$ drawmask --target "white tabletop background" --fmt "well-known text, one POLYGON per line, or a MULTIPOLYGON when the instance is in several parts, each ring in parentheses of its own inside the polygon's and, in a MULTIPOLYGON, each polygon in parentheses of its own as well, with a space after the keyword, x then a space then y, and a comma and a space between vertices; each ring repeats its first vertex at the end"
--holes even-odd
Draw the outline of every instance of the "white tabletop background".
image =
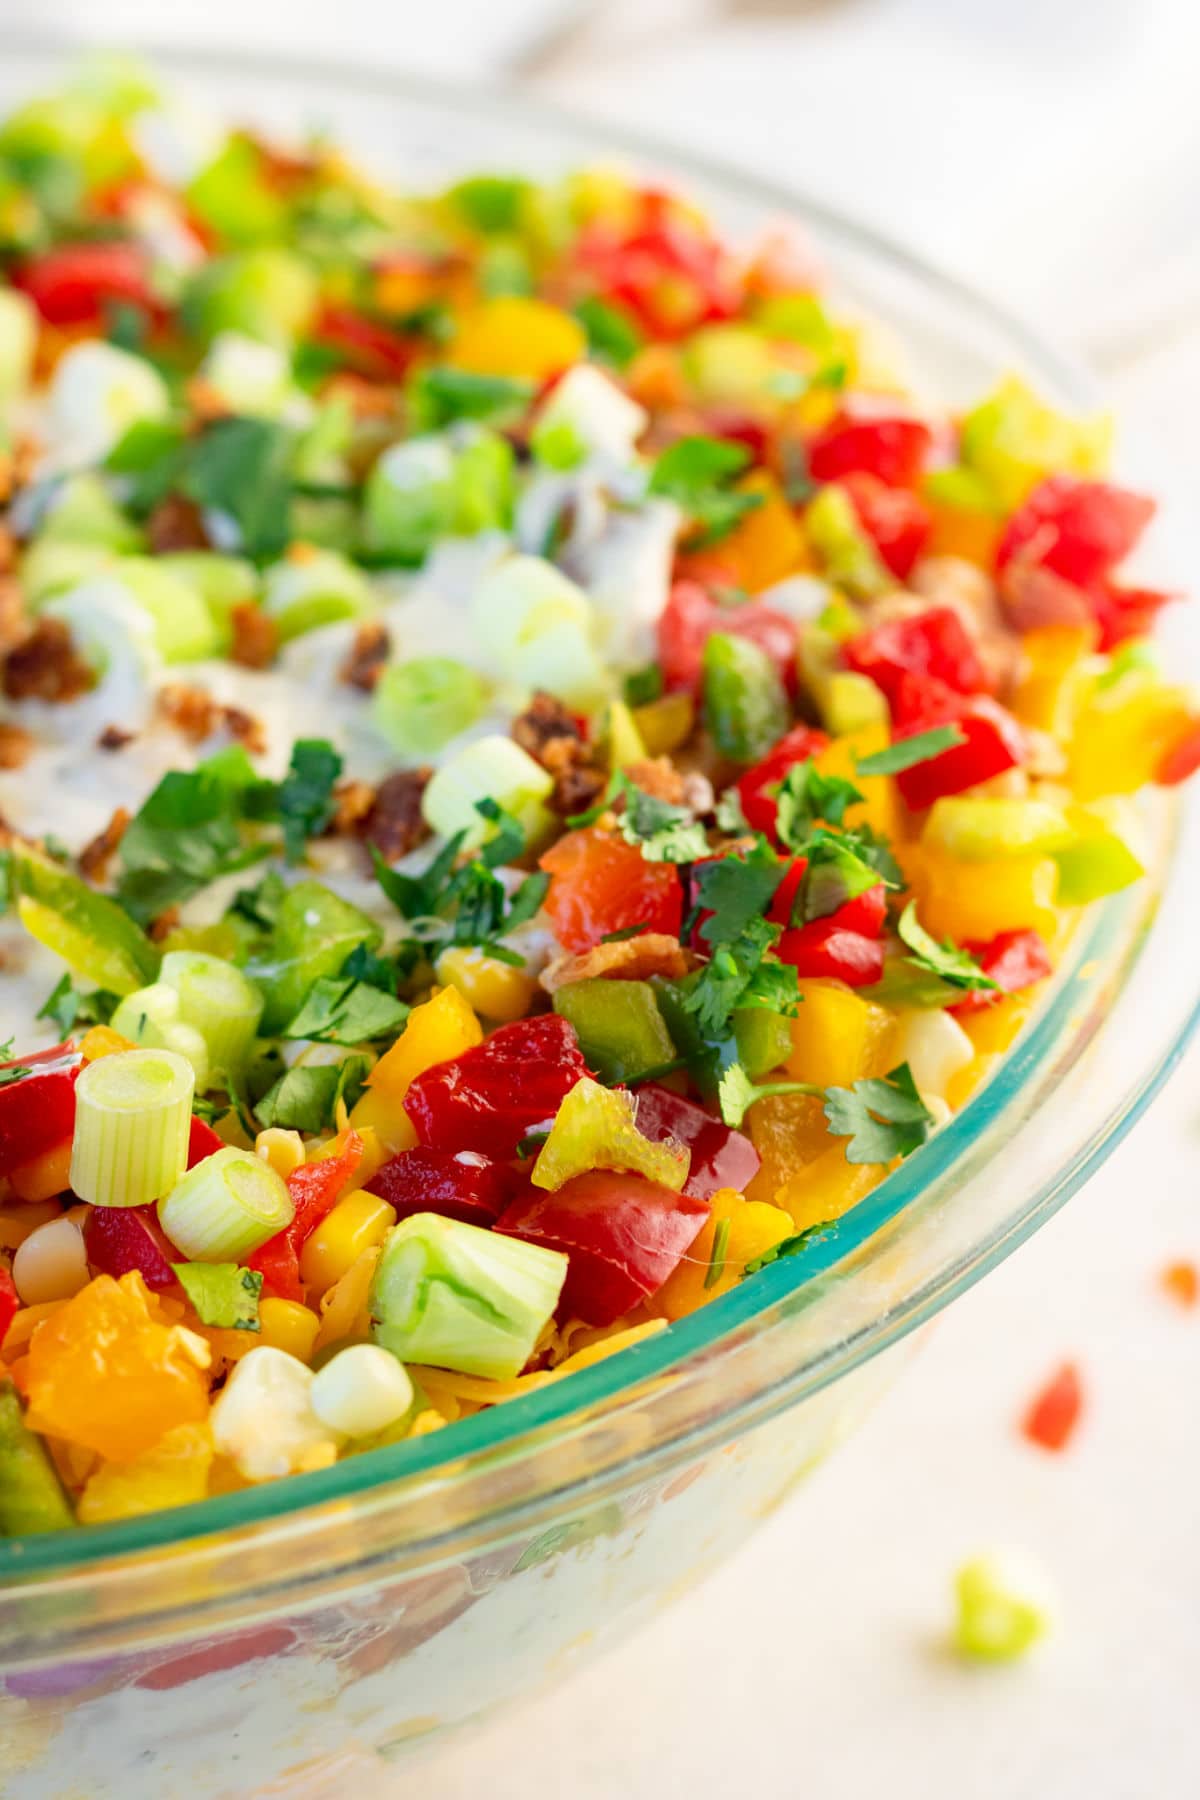
MULTIPOLYGON (((1032 1243, 945 1315, 873 1418, 730 1563, 626 1646, 379 1790, 447 1800, 521 1800, 545 1792, 571 1800, 725 1800, 731 1793, 850 1800, 885 1792, 896 1800, 1189 1800, 1200 1792, 1200 1312, 1173 1307, 1157 1285, 1166 1262, 1200 1256, 1200 1049, 1101 1173, 1032 1243), (1035 1556, 1060 1595, 1061 1627, 1039 1653, 1016 1668, 963 1669, 945 1651, 953 1569, 966 1555, 1007 1544, 1035 1556), (1031 1394, 1065 1356, 1080 1363, 1088 1391, 1084 1424, 1067 1454, 1055 1458, 1025 1443, 1015 1424, 1031 1394)), ((569 0, 438 0, 436 36, 421 8, 357 0, 320 8, 282 1, 44 0, 38 22, 90 36, 306 46, 486 77, 507 63, 555 98, 796 184, 881 227, 1028 314, 1101 365, 1120 413, 1165 445, 1177 505, 1194 508, 1200 456, 1200 111, 1194 103, 1200 23, 1194 0, 740 0, 628 0, 573 8, 569 0)), ((0 0, 0 23, 31 22, 22 0, 0 0)), ((1200 553, 1192 567, 1164 572, 1200 593, 1200 553)))

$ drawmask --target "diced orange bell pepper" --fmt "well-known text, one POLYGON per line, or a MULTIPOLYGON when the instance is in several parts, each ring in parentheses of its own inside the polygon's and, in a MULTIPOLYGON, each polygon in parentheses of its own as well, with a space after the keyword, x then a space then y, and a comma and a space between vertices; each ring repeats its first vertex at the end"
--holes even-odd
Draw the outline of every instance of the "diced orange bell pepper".
POLYGON ((433 995, 430 1000, 412 1010, 402 1034, 368 1074, 366 1090, 353 1109, 350 1122, 355 1129, 370 1127, 392 1154, 414 1146, 417 1136, 403 1109, 403 1100, 412 1081, 426 1070, 451 1059, 482 1042, 483 1033, 477 1017, 457 989, 448 986, 433 995))
POLYGON ((987 941, 1006 931, 1035 929, 1050 943, 1056 936, 1060 917, 1055 906, 1057 866, 1052 858, 1029 855, 971 863, 957 861, 925 847, 906 861, 923 927, 939 938, 953 938, 956 942, 987 941))
POLYGON ((214 1450, 208 1423, 179 1424, 168 1430, 159 1441, 129 1463, 103 1463, 88 1480, 79 1501, 77 1513, 80 1524, 98 1524, 205 1499, 214 1450))
POLYGON ((830 1138, 821 1101, 805 1094, 767 1095, 751 1107, 747 1119, 750 1138, 761 1159, 760 1167, 746 1187, 746 1199, 773 1204, 778 1190, 830 1147, 830 1138))
POLYGON ((736 484, 742 494, 762 496, 761 503, 745 514, 733 531, 721 540, 716 556, 734 584, 753 595, 788 576, 814 567, 805 535, 778 482, 767 470, 757 469, 736 484))
POLYGON ((866 825, 893 841, 903 835, 905 819, 894 781, 890 776, 862 776, 857 771, 857 762, 888 747, 891 735, 886 725, 870 725, 831 741, 815 760, 820 773, 850 780, 864 796, 863 802, 849 807, 845 815, 845 829, 854 830, 866 825))
POLYGON ((64 1192, 68 1188, 72 1146, 69 1140, 62 1144, 56 1145, 10 1172, 8 1178, 12 1190, 18 1199, 28 1202, 42 1201, 64 1192))
POLYGON ((1064 735, 1071 723, 1064 715, 1064 702, 1069 688, 1076 684, 1081 662, 1094 651, 1098 633, 1094 626, 1049 626, 1026 632, 1021 639, 1021 669, 1011 708, 1018 719, 1039 729, 1064 735))
POLYGON ((989 570, 993 568, 1003 521, 988 513, 951 506, 928 498, 926 502, 933 523, 925 554, 932 556, 951 556, 961 558, 989 570))
POLYGON ((798 985, 802 1003, 791 1022, 792 1052, 787 1063, 788 1076, 823 1087, 851 1085, 855 1080, 880 1072, 892 1026, 892 1016, 885 1008, 866 1000, 837 981, 801 980, 798 985))
POLYGON ((651 1316, 677 1320, 730 1289, 741 1279, 745 1265, 790 1235, 794 1229, 789 1214, 773 1205, 747 1200, 733 1189, 722 1189, 712 1196, 710 1215, 687 1253, 663 1286, 644 1303, 644 1310, 651 1316), (727 1219, 728 1227, 719 1274, 714 1275, 712 1266, 719 1225, 727 1219))
POLYGON ((541 382, 580 361, 586 353, 587 341, 583 327, 570 314, 537 298, 507 293, 486 300, 463 315, 458 330, 447 351, 447 361, 456 368, 477 373, 530 379, 541 382))
POLYGON ((886 1167, 872 1164, 853 1164, 846 1161, 843 1141, 835 1141, 828 1150, 802 1170, 778 1192, 777 1205, 789 1213, 797 1231, 840 1216, 868 1194, 883 1178, 887 1171, 886 1167))

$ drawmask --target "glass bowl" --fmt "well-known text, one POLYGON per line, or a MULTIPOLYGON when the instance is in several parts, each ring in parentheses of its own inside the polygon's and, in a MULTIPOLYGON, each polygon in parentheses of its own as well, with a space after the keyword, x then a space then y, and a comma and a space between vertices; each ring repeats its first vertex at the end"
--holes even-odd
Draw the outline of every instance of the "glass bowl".
MULTIPOLYGON (((109 1527, 0 1544, 0 1744, 10 1800, 77 1794, 168 1797, 338 1793, 434 1735, 552 1679, 581 1654, 628 1630, 714 1566, 852 1429, 919 1328, 1020 1244, 1088 1177, 1154 1096, 1196 1023, 1200 949, 1183 880, 1165 883, 1167 868, 1200 852, 1198 812, 1157 796, 1146 815, 1154 846, 1148 879, 1086 915, 1051 993, 997 1073, 934 1139, 801 1255, 775 1265, 665 1333, 546 1388, 436 1434, 309 1475, 109 1527)), ((890 321, 911 348, 920 382, 950 404, 978 393, 1004 368, 1022 369, 1052 401, 1076 410, 1096 404, 1087 379, 994 308, 890 246, 796 196, 511 99, 327 67, 192 55, 158 58, 169 81, 220 111, 284 130, 321 122, 371 163, 411 184, 439 184, 472 167, 514 167, 545 176, 615 154, 698 195, 727 230, 743 239, 782 217, 803 220, 827 260, 840 296, 890 321)), ((62 74, 54 54, 11 46, 0 65, 0 105, 62 74)))

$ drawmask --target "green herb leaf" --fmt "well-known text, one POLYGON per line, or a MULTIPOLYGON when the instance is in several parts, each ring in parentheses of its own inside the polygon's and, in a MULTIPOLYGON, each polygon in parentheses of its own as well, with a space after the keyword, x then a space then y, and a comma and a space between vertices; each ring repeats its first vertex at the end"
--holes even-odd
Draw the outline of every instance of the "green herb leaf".
POLYGON ((757 920, 761 924, 785 873, 785 866, 762 839, 749 852, 732 854, 705 863, 695 871, 693 878, 699 910, 713 915, 699 926, 701 940, 710 947, 737 939, 757 920))
POLYGON ((984 973, 975 958, 949 941, 942 944, 921 926, 917 918, 915 901, 910 901, 901 916, 897 927, 900 938, 908 947, 917 966, 958 989, 997 991, 997 983, 984 973))
POLYGON ((793 911, 793 923, 800 924, 830 916, 850 900, 878 885, 881 879, 878 870, 860 854, 853 834, 835 834, 818 827, 802 847, 808 864, 793 911))
POLYGON ((617 929, 602 936, 599 941, 603 943, 608 943, 626 941, 642 934, 648 929, 648 922, 644 921, 639 923, 617 929))
POLYGON ((408 1016, 409 1008, 395 997, 364 981, 324 977, 314 982, 298 1012, 281 1033, 284 1038, 308 1040, 353 1046, 385 1037, 394 1037, 408 1016))
POLYGON ((707 833, 687 808, 664 801, 647 793, 625 778, 626 803, 621 822, 622 835, 629 844, 637 845, 646 861, 677 864, 688 863, 707 857, 709 851, 707 833))
POLYGON ((308 838, 319 835, 333 817, 335 806, 333 787, 343 768, 343 758, 326 739, 301 739, 294 743, 288 772, 278 789, 278 811, 283 826, 285 850, 288 861, 294 863, 302 859, 308 838))
POLYGON ((776 1011, 795 1010, 799 997, 795 970, 766 957, 779 935, 779 927, 760 917, 749 920, 737 936, 717 946, 693 985, 680 998, 684 1010, 695 1014, 700 1029, 711 1038, 727 1032, 734 1011, 745 1006, 763 1006, 776 1011))
POLYGON ((524 851, 526 839, 524 827, 492 797, 486 797, 476 803, 476 809, 484 819, 497 828, 481 849, 480 858, 488 868, 496 868, 510 863, 524 851))
POLYGON ((593 296, 580 301, 573 311, 587 334, 590 351, 606 360, 619 370, 625 369, 644 343, 644 336, 629 314, 613 305, 593 296))
POLYGON ((747 1110, 757 1101, 765 1096, 785 1094, 801 1094, 819 1098, 824 1098, 824 1090, 809 1083, 799 1082, 772 1082, 761 1084, 753 1083, 740 1063, 734 1062, 722 1074, 718 1087, 718 1102, 722 1120, 726 1125, 736 1129, 742 1126, 747 1110))
POLYGON ((824 775, 811 758, 792 767, 781 782, 776 796, 777 814, 776 830, 782 842, 790 849, 800 851, 814 826, 822 819, 838 827, 842 824, 848 807, 865 799, 860 790, 851 782, 840 777, 824 775))
POLYGON ((37 1018, 50 1019, 65 1038, 79 1024, 107 1023, 118 1002, 118 996, 99 989, 86 992, 75 987, 70 972, 65 972, 36 1014, 37 1018))
POLYGON ((127 828, 120 845, 121 872, 116 887, 117 898, 136 921, 143 926, 170 906, 179 904, 218 877, 249 866, 269 853, 267 845, 244 845, 240 831, 241 809, 237 791, 202 766, 192 771, 170 771, 164 775, 127 828))
POLYGON ((904 874, 891 849, 889 840, 882 834, 877 833, 869 824, 864 823, 855 827, 854 836, 857 853, 873 867, 887 886, 897 889, 903 888, 905 884, 904 874))
POLYGON ((682 438, 661 453, 652 470, 647 492, 675 500, 691 521, 695 531, 686 541, 686 548, 699 548, 714 544, 730 532, 747 513, 763 503, 763 494, 734 492, 728 484, 750 464, 750 452, 741 444, 699 435, 682 438))
POLYGON ((567 816, 565 823, 570 829, 580 829, 595 823, 602 815, 611 809, 615 801, 625 790, 627 779, 620 771, 613 771, 602 793, 591 807, 579 813, 567 816))
POLYGON ((422 368, 410 385, 409 392, 413 429, 418 430, 436 430, 461 419, 498 422, 518 417, 533 399, 535 384, 525 379, 479 374, 444 365, 422 368))
POLYGON ((233 519, 239 528, 244 553, 260 560, 280 555, 290 541, 290 509, 292 490, 290 463, 295 435, 285 426, 267 419, 233 417, 216 419, 188 444, 178 488, 200 506, 216 509, 233 519))
POLYGON ((258 1102, 255 1111, 262 1126, 277 1126, 309 1132, 319 1132, 332 1123, 337 1100, 342 1097, 350 1108, 358 1097, 370 1068, 370 1059, 364 1056, 352 1056, 335 1065, 298 1066, 289 1070, 274 1083, 258 1102))
POLYGON ((664 689, 664 680, 661 667, 655 662, 624 676, 623 693, 625 701, 631 708, 653 703, 662 696, 664 689))
POLYGON ((835 1230, 835 1221, 822 1221, 784 1239, 744 1265, 743 1278, 751 1275, 781 1259, 796 1255, 811 1245, 822 1241, 835 1230))
POLYGON ((706 1291, 716 1286, 720 1280, 725 1267, 732 1221, 727 1215, 718 1221, 714 1233, 712 1249, 708 1268, 704 1278, 703 1286, 706 1291))
MULTIPOLYGON (((0 1088, 14 1083, 31 1073, 30 1067, 19 1064, 14 1064, 8 1067, 0 1067, 0 1088)), ((0 1046, 0 1063, 7 1061, 12 1055, 14 1047, 14 1040, 10 1039, 0 1046)))
POLYGON ((966 742, 965 736, 956 725, 947 725, 895 741, 889 747, 856 761, 856 773, 865 777, 893 775, 914 767, 966 742))
POLYGON ((882 1079, 869 1078, 856 1081, 851 1088, 831 1087, 826 1091, 825 1112, 831 1135, 849 1138, 845 1150, 846 1162, 858 1164, 886 1164, 898 1156, 905 1157, 925 1143, 934 1128, 934 1119, 921 1098, 907 1063, 901 1064, 882 1079))
POLYGON ((271 871, 252 887, 238 890, 228 911, 245 919, 262 931, 270 931, 275 925, 286 890, 286 884, 277 871, 271 871))
POLYGON ((504 921, 505 931, 510 932, 532 919, 540 909, 550 884, 550 875, 539 870, 527 876, 513 894, 504 921))
POLYGON ((263 1277, 261 1273, 233 1263, 211 1263, 191 1262, 170 1265, 202 1324, 208 1327, 256 1332, 260 1329, 259 1306, 263 1277))

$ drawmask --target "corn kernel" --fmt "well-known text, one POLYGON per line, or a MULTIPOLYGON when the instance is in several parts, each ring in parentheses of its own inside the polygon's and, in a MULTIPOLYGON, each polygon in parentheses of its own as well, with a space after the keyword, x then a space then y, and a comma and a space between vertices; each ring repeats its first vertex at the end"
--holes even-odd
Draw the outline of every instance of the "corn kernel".
POLYGON ((266 1162, 280 1177, 285 1179, 306 1160, 302 1137, 298 1131, 277 1127, 272 1127, 259 1132, 255 1140, 255 1154, 266 1162))
POLYGON ((524 969, 510 966, 474 947, 451 946, 437 960, 436 971, 439 980, 455 988, 475 1011, 487 1019, 502 1023, 514 1021, 527 1015, 536 989, 536 982, 524 969))
POLYGON ((257 1342, 284 1351, 305 1363, 310 1360, 321 1321, 313 1310, 297 1302, 271 1296, 260 1301, 259 1314, 260 1327, 257 1342))
POLYGON ((305 1241, 300 1258, 300 1271, 303 1281, 316 1292, 324 1293, 345 1273, 365 1249, 380 1243, 396 1219, 395 1210, 385 1201, 361 1188, 345 1195, 305 1241))

